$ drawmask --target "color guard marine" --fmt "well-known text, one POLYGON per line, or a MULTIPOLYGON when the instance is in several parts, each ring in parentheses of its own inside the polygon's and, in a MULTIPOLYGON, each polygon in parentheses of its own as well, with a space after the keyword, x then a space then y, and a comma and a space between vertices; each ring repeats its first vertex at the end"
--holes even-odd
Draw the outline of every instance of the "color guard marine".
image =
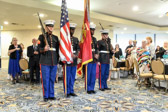
POLYGON ((46 34, 45 37, 42 35, 39 36, 38 43, 40 51, 40 61, 41 75, 42 80, 43 96, 45 102, 47 102, 49 100, 55 100, 56 98, 54 96, 54 84, 56 76, 57 66, 57 65, 59 58, 59 42, 58 37, 52 34, 55 21, 53 20, 47 20, 43 23, 47 26, 45 26, 46 30, 46 34))
POLYGON ((67 88, 65 88, 65 82, 64 85, 64 92, 65 90, 66 89, 67 89, 67 97, 73 96, 77 96, 74 92, 74 85, 76 73, 77 67, 77 61, 79 50, 80 52, 79 42, 78 38, 74 37, 73 35, 75 31, 76 25, 78 25, 74 23, 70 23, 70 36, 72 37, 70 37, 73 50, 73 63, 69 64, 66 64, 66 72, 65 69, 65 65, 64 68, 64 73, 66 73, 66 86, 67 88))
POLYGON ((97 39, 94 37, 93 37, 96 26, 95 24, 91 23, 90 25, 90 29, 92 40, 92 45, 91 43, 92 49, 92 53, 93 61, 89 63, 85 66, 87 69, 86 68, 87 72, 86 70, 87 74, 87 85, 85 83, 85 86, 87 86, 87 92, 89 94, 95 94, 96 92, 94 90, 96 78, 96 63, 98 60, 98 54, 97 43, 97 39))
POLYGON ((111 45, 111 44, 108 39, 109 38, 108 36, 109 30, 105 29, 106 30, 101 30, 101 32, 102 40, 99 40, 98 42, 99 56, 100 68, 99 83, 99 89, 102 91, 107 90, 111 90, 111 88, 108 88, 107 84, 107 80, 109 75, 109 68, 110 58, 110 54, 112 54, 111 45))

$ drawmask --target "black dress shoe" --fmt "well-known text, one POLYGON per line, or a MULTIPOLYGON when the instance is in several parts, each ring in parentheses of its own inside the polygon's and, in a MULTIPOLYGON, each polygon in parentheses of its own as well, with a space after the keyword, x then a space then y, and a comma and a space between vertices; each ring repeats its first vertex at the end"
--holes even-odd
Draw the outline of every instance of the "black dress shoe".
POLYGON ((48 100, 48 98, 44 98, 44 102, 47 102, 48 100))
POLYGON ((93 90, 90 92, 93 94, 97 93, 93 90))
POLYGON ((35 83, 35 80, 30 80, 30 83, 35 83))
POLYGON ((36 84, 39 84, 41 82, 39 81, 35 81, 36 84))
POLYGON ((12 84, 16 84, 16 81, 14 80, 12 80, 12 84))
POLYGON ((71 95, 69 94, 68 93, 66 97, 69 98, 70 98, 71 95))
POLYGON ((98 90, 105 91, 105 89, 103 89, 101 88, 101 89, 98 90))
POLYGON ((22 83, 18 80, 16 80, 16 83, 22 83))
POLYGON ((111 88, 105 88, 105 90, 111 90, 111 88))
POLYGON ((78 96, 74 93, 70 93, 70 95, 75 97, 78 96))
POLYGON ((87 91, 88 95, 89 94, 93 93, 91 91, 87 91))
POLYGON ((47 99, 51 100, 56 100, 56 98, 54 97, 51 97, 47 99))

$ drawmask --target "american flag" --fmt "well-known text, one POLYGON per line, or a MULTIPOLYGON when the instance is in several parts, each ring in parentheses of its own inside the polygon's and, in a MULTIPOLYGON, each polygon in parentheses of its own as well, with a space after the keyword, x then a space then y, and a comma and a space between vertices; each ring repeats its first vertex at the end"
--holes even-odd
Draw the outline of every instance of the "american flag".
POLYGON ((61 13, 60 28, 60 38, 59 53, 61 61, 65 62, 69 63, 68 64, 73 62, 72 53, 73 51, 70 38, 70 29, 69 24, 68 11, 67 7, 66 0, 62 0, 61 13))

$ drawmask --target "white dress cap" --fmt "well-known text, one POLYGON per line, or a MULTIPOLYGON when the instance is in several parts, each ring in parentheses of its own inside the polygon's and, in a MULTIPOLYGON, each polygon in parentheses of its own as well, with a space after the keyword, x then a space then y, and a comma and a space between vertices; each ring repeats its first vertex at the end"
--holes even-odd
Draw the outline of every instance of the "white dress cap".
POLYGON ((70 23, 70 28, 76 28, 77 24, 75 23, 70 23))
POLYGON ((46 26, 54 26, 55 22, 55 20, 45 20, 44 23, 46 26))
POLYGON ((90 25, 90 29, 95 29, 96 27, 96 25, 95 24, 91 22, 90 25))
POLYGON ((109 33, 109 29, 106 29, 99 31, 103 34, 108 34, 109 33))

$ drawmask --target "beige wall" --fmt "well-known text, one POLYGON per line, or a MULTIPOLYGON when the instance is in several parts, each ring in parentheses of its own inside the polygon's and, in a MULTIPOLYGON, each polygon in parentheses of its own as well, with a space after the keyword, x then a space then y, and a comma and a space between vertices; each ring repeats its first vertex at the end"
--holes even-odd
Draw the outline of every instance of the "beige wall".
MULTIPOLYGON (((8 68, 8 60, 9 58, 7 54, 9 45, 10 45, 12 38, 15 37, 18 39, 18 43, 23 43, 26 49, 29 45, 33 44, 32 43, 32 39, 34 38, 38 38, 38 37, 41 32, 40 30, 20 30, 18 31, 2 31, 1 33, 1 37, 2 41, 1 39, 2 46, 1 44, 2 64, 2 68, 8 68)), ((78 37, 80 39, 81 32, 81 28, 77 28, 75 32, 74 36, 78 37)), ((100 32, 100 29, 96 29, 95 34, 94 36, 98 39, 97 40, 101 39, 101 36, 99 30, 100 32)), ((58 36, 59 36, 60 33, 58 32, 60 32, 59 29, 55 29, 57 30, 54 30, 54 34, 58 36)), ((113 32, 111 31, 109 35, 109 36, 113 41, 113 32)))

